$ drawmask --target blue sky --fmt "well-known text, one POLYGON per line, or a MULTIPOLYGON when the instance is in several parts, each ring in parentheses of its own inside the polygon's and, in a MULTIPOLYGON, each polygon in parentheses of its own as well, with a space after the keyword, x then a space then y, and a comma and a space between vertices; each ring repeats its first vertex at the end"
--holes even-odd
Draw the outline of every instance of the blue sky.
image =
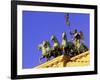
MULTIPOLYGON (((32 68, 40 64, 39 59, 41 55, 41 51, 39 51, 37 46, 44 40, 46 40, 50 41, 50 42, 52 46, 52 42, 50 40, 51 35, 55 35, 61 44, 61 38, 62 32, 66 32, 67 34, 68 41, 69 40, 71 40, 71 37, 69 33, 69 28, 66 24, 66 19, 65 17, 66 13, 52 12, 43 12, 27 11, 23 11, 23 39, 22 43, 23 47, 22 50, 23 48, 22 52, 23 50, 22 54, 23 52, 22 62, 23 68, 32 68)), ((89 32, 90 26, 89 28, 90 24, 89 25, 90 21, 89 19, 90 15, 89 14, 75 13, 70 13, 69 16, 71 25, 70 25, 72 32, 75 28, 79 31, 83 31, 85 39, 85 44, 89 47, 90 44, 89 43, 90 39, 89 41, 90 30, 89 32)), ((45 58, 44 60, 41 61, 45 62, 45 58)))

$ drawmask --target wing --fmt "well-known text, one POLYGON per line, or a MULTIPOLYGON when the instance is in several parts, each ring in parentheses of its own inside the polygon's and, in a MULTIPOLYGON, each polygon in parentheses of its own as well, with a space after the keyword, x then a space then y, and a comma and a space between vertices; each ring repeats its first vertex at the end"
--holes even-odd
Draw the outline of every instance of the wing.
POLYGON ((80 31, 80 36, 83 41, 84 39, 84 35, 82 31, 80 31))

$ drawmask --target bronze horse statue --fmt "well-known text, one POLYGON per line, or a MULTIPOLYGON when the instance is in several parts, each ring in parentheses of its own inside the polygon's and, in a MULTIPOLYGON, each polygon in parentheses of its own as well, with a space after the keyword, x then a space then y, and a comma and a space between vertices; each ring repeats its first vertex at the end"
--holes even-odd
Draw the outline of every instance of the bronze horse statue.
POLYGON ((57 39, 53 34, 51 37, 51 41, 53 42, 52 54, 54 58, 55 57, 62 55, 62 50, 61 52, 60 44, 57 39))
POLYGON ((38 45, 38 49, 41 50, 42 50, 42 56, 40 58, 40 62, 41 60, 41 59, 46 58, 48 62, 49 59, 50 61, 50 56, 51 58, 50 53, 50 45, 48 41, 43 41, 43 43, 38 45))

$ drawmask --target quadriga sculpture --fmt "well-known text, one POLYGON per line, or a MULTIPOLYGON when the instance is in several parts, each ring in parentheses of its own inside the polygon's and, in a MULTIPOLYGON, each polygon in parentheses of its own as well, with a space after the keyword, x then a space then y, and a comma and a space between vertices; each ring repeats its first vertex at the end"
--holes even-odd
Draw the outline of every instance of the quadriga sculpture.
POLYGON ((72 57, 79 54, 84 52, 88 50, 88 48, 84 43, 84 39, 83 32, 82 31, 78 32, 77 31, 75 28, 74 32, 70 32, 71 35, 73 36, 72 41, 68 41, 67 39, 66 32, 63 32, 62 35, 62 43, 60 44, 57 39, 56 36, 52 35, 51 38, 52 43, 53 41, 53 45, 52 48, 49 41, 43 41, 42 44, 41 44, 38 46, 39 50, 42 50, 42 55, 40 59, 40 60, 44 58, 46 58, 48 62, 48 59, 49 61, 51 57, 55 57, 54 58, 63 54, 68 56, 72 57))

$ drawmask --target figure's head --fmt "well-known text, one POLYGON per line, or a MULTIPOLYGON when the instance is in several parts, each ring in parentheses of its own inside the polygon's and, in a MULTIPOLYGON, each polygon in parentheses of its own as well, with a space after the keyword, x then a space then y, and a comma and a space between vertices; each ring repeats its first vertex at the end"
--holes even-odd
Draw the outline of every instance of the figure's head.
POLYGON ((77 29, 76 30, 75 28, 74 33, 77 33, 77 29))

